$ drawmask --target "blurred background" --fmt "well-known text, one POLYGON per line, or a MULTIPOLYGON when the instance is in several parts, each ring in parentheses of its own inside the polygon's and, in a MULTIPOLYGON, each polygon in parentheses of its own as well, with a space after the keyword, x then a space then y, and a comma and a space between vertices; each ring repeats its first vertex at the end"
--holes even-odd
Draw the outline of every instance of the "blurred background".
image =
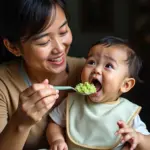
MULTIPOLYGON (((73 42, 70 50, 69 55, 79 57, 83 57, 87 56, 87 54, 92 43, 105 36, 110 36, 108 35, 117 36, 126 39, 131 43, 135 50, 140 56, 143 62, 143 67, 140 73, 140 77, 145 82, 141 83, 137 83, 135 87, 131 91, 125 95, 125 97, 143 107, 140 115, 142 119, 146 124, 150 132, 150 118, 148 114, 150 113, 150 97, 149 92, 150 88, 150 0, 67 0, 68 21, 73 34, 73 42)), ((0 51, 0 63, 2 60, 4 55, 8 55, 7 60, 12 57, 6 50, 6 52, 0 51)))
POLYGON ((147 126, 150 131, 150 118, 148 114, 150 113, 150 97, 149 93, 150 87, 149 89, 150 83, 150 0, 67 0, 67 10, 69 14, 68 19, 69 17, 69 23, 72 30, 73 36, 73 43, 69 55, 79 57, 84 57, 87 55, 90 45, 94 42, 101 38, 101 37, 110 35, 117 36, 123 38, 130 40, 129 41, 140 56, 143 62, 143 67, 141 71, 140 76, 144 83, 137 83, 134 89, 130 92, 125 95, 128 99, 142 106, 143 108, 140 115, 142 119, 147 125, 147 126))

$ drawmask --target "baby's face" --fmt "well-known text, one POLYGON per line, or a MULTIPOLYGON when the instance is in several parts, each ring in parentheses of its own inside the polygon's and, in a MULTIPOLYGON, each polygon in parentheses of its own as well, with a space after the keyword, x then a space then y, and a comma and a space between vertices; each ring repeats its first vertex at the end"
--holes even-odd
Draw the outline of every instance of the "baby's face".
POLYGON ((93 83, 96 87, 97 91, 96 93, 89 96, 92 101, 95 102, 108 102, 115 101, 118 96, 119 96, 121 92, 120 89, 124 82, 124 81, 128 75, 128 66, 126 62, 127 58, 127 54, 125 50, 121 49, 124 47, 120 46, 112 46, 108 47, 99 44, 91 48, 85 65, 82 72, 81 77, 82 82, 88 82, 93 83))

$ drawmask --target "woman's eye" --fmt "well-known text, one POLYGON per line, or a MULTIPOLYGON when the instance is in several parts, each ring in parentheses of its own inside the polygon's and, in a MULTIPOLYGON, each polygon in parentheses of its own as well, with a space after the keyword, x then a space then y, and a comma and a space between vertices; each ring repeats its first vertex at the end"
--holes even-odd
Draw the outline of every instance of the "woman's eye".
POLYGON ((91 65, 95 65, 96 64, 94 60, 90 60, 86 62, 88 63, 87 64, 91 65))
POLYGON ((63 32, 62 33, 61 31, 60 36, 63 36, 67 34, 69 32, 67 31, 63 32))
POLYGON ((46 46, 50 41, 49 39, 47 42, 39 43, 38 45, 42 46, 46 46))
POLYGON ((106 64, 105 68, 113 69, 113 65, 109 63, 107 64, 106 64))

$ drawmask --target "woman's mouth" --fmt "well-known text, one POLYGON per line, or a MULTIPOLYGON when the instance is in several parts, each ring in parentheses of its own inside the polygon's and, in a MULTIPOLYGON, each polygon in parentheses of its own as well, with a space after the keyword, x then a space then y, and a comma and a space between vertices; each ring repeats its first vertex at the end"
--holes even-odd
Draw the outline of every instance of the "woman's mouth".
POLYGON ((64 61, 64 54, 63 56, 51 59, 47 60, 51 63, 57 65, 61 65, 64 61))
POLYGON ((51 59, 52 62, 61 62, 62 61, 62 57, 54 59, 51 59))

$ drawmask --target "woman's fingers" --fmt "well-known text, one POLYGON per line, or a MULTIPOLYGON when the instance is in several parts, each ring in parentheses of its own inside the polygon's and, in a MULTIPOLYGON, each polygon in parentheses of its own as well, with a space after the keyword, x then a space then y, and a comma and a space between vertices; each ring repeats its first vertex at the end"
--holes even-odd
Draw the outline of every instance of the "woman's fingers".
POLYGON ((29 97, 25 99, 27 100, 23 103, 22 104, 22 108, 24 111, 28 111, 27 110, 32 108, 35 107, 36 103, 38 103, 38 106, 38 108, 42 108, 45 104, 46 105, 54 101, 55 102, 58 97, 58 92, 60 91, 53 89, 48 88, 44 89, 37 91, 32 95, 29 97), (38 102, 39 102, 41 103, 39 104, 38 102), (41 106, 39 106, 39 105, 43 105, 41 106))
POLYGON ((22 113, 19 113, 23 115, 22 117, 27 117, 27 119, 32 125, 35 122, 39 121, 48 110, 51 109, 59 95, 58 96, 59 91, 54 89, 53 86, 52 86, 48 84, 48 80, 47 79, 42 82, 43 83, 34 84, 30 87, 24 91, 20 94, 20 100, 19 109, 17 110, 21 110, 22 113))
POLYGON ((48 79, 45 79, 44 81, 40 83, 36 83, 30 86, 30 87, 26 89, 21 93, 20 97, 24 99, 26 97, 28 97, 35 93, 35 92, 45 88, 51 88, 52 90, 53 86, 48 84, 49 83, 48 79))
MULTIPOLYGON (((48 88, 44 88, 46 89, 42 89, 38 91, 37 91, 32 95, 28 98, 31 100, 27 101, 31 104, 34 103, 34 104, 38 102, 39 100, 43 101, 44 104, 44 101, 45 103, 44 98, 52 96, 54 97, 55 95, 55 98, 57 94, 58 96, 59 91, 54 89, 48 88)), ((54 99, 49 99, 52 100, 54 99)))
POLYGON ((42 108, 46 107, 44 108, 47 108, 48 107, 49 109, 49 105, 52 104, 52 106, 55 102, 55 101, 59 96, 57 93, 56 95, 52 95, 44 98, 38 101, 35 105, 35 106, 39 112, 42 108))
POLYGON ((35 121, 33 122, 37 122, 41 120, 43 116, 47 113, 47 111, 51 109, 55 102, 56 101, 52 101, 52 102, 44 106, 42 105, 41 107, 40 105, 38 106, 42 108, 37 108, 35 104, 32 108, 27 107, 29 108, 25 110, 27 117, 31 118, 31 119, 35 121))
POLYGON ((46 79, 41 83, 48 84, 50 82, 48 81, 50 80, 46 79))
POLYGON ((28 98, 29 97, 35 93, 36 92, 46 88, 51 88, 48 84, 40 83, 36 83, 38 84, 34 84, 25 90, 20 94, 20 98, 22 101, 23 102, 27 100, 28 98))

